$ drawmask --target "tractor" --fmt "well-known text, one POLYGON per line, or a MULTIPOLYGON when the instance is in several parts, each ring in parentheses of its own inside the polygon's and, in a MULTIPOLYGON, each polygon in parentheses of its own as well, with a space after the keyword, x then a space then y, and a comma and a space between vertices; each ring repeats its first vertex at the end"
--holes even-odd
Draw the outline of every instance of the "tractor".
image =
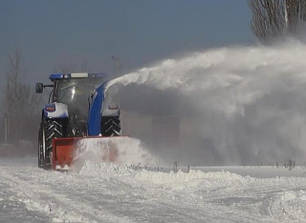
POLYGON ((44 85, 43 83, 36 83, 35 87, 36 93, 42 93, 46 87, 51 89, 48 102, 42 109, 41 120, 38 136, 38 168, 53 169, 62 168, 65 166, 70 166, 72 162, 76 143, 81 139, 95 137, 112 137, 121 135, 120 116, 120 109, 118 105, 113 102, 111 95, 107 92, 106 87, 109 80, 108 75, 101 73, 70 73, 66 74, 61 73, 57 74, 51 74, 49 78, 53 84, 44 85))

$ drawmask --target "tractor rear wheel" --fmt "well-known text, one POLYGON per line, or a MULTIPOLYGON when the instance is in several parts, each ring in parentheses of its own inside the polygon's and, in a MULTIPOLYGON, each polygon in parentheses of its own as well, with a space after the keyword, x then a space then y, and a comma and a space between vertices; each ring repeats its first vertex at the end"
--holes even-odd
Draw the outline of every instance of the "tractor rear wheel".
POLYGON ((101 132, 103 136, 108 136, 106 137, 113 136, 120 136, 121 134, 121 130, 120 121, 119 117, 105 116, 107 117, 102 117, 101 132))

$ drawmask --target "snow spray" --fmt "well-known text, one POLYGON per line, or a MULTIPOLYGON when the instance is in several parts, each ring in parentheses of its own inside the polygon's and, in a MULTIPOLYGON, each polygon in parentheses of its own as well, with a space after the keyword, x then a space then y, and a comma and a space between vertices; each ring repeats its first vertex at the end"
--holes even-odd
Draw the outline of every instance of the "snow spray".
POLYGON ((107 137, 105 138, 85 138, 80 140, 76 145, 76 149, 73 162, 72 168, 77 171, 91 170, 95 168, 89 168, 89 166, 96 166, 100 167, 102 162, 102 166, 105 167, 105 163, 111 163, 116 165, 133 166, 152 166, 157 164, 158 160, 154 156, 149 153, 139 139, 132 138, 128 137, 107 137), (109 160, 108 156, 109 156, 112 152, 115 156, 113 160, 109 160))
POLYGON ((109 82, 108 88, 118 86, 122 104, 133 104, 121 109, 133 110, 138 114, 152 112, 154 116, 162 114, 167 120, 167 112, 171 113, 171 117, 177 117, 179 132, 179 146, 165 149, 162 152, 175 159, 194 164, 250 164, 275 162, 290 159, 302 162, 305 158, 306 132, 306 45, 299 42, 292 42, 281 45, 267 47, 261 46, 226 47, 193 53, 183 58, 165 60, 151 67, 146 67, 120 77, 109 82), (158 108, 162 108, 163 112, 157 113, 158 108), (156 93, 144 93, 149 90, 156 93), (129 93, 134 96, 129 98, 129 93))

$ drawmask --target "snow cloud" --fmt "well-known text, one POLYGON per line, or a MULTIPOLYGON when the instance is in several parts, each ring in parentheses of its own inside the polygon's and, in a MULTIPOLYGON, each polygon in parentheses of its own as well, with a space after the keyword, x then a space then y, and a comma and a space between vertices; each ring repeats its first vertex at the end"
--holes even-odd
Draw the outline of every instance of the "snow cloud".
MULTIPOLYGON (((119 87, 119 92, 122 108, 140 115, 151 115, 155 117, 176 117, 179 123, 179 129, 178 146, 166 148, 159 150, 173 159, 184 160, 189 163, 214 164, 254 164, 262 162, 272 162, 293 159, 301 162, 305 160, 306 128, 306 45, 299 42, 289 41, 280 45, 267 47, 261 46, 226 47, 194 53, 180 59, 168 59, 150 67, 146 67, 134 72, 122 76, 110 82, 109 87, 119 87)), ((160 139, 155 139, 150 141, 155 149, 154 143, 160 139)))

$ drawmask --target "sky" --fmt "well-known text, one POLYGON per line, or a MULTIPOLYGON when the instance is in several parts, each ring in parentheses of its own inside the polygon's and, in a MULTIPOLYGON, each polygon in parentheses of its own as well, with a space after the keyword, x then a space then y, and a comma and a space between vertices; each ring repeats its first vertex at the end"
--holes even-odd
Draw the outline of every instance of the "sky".
POLYGON ((143 67, 164 59, 177 57, 185 53, 223 46, 253 43, 255 39, 250 29, 250 13, 247 0, 153 0, 149 1, 137 0, 92 0, 88 1, 78 0, 29 0, 25 1, 15 0, 1 0, 0 5, 0 72, 3 74, 7 68, 7 55, 17 48, 21 50, 24 58, 25 69, 29 76, 39 80, 43 80, 58 67, 66 67, 76 69, 87 68, 89 72, 123 73, 143 67), (120 69, 116 66, 112 56, 119 59, 120 69))

